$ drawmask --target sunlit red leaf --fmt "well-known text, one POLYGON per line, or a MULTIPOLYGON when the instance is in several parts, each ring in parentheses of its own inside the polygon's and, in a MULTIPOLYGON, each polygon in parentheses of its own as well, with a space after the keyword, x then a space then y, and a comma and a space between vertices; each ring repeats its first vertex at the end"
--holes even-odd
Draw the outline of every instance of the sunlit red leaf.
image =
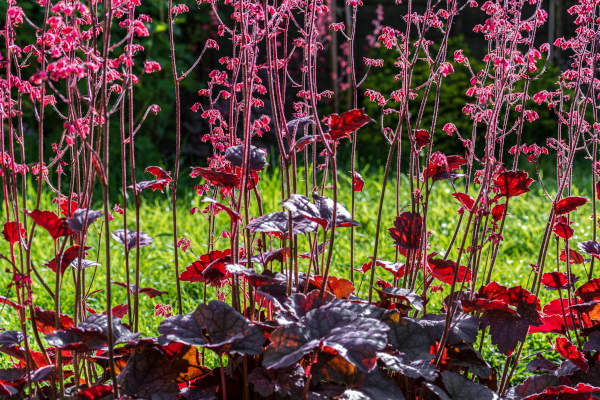
MULTIPOLYGON (((561 315, 555 314, 551 314, 547 315, 543 314, 540 317, 542 323, 540 325, 536 326, 533 325, 529 327, 529 333, 560 333, 564 334, 566 331, 565 322, 565 318, 561 315)), ((568 317, 566 321, 569 321, 568 317)))
POLYGON ((201 201, 211 204, 209 205, 218 211, 225 211, 229 216, 231 220, 231 223, 235 223, 237 221, 241 219, 241 215, 229 207, 211 198, 205 198, 201 201))
POLYGON ((585 301, 596 300, 600 300, 600 278, 595 278, 585 283, 581 286, 575 291, 575 295, 581 298, 585 301))
POLYGON ((145 169, 145 172, 152 174, 158 180, 165 180, 169 181, 169 184, 172 180, 170 171, 167 171, 160 167, 156 166, 150 166, 145 169))
POLYGON ((394 222, 394 227, 388 229, 392 238, 395 240, 395 244, 405 249, 417 249, 419 248, 422 231, 422 218, 419 214, 410 212, 405 212, 397 217, 394 222))
POLYGON ((500 196, 515 197, 530 191, 529 186, 535 181, 529 177, 528 173, 524 171, 506 171, 499 174, 494 180, 494 189, 500 196))
MULTIPOLYGON (((347 298, 353 293, 355 289, 353 285, 349 280, 342 278, 338 278, 334 276, 329 276, 325 288, 328 291, 332 293, 339 299, 347 298)), ((311 278, 311 283, 320 288, 323 281, 323 277, 318 275, 311 278)))
POLYGON ((593 399, 592 394, 600 391, 600 387, 596 387, 583 383, 579 383, 574 387, 564 385, 547 387, 541 392, 522 398, 522 400, 589 400, 593 399))
POLYGON ((18 223, 15 221, 5 222, 2 232, 4 237, 11 245, 19 241, 25 237, 26 232, 20 223, 18 223))
POLYGON ((448 179, 454 179, 463 175, 461 174, 454 172, 467 162, 462 156, 454 155, 447 156, 438 151, 432 154, 428 167, 423 172, 423 179, 431 178, 434 182, 439 180, 448 179))
POLYGON ((363 178, 359 173, 355 171, 353 175, 351 171, 349 171, 352 175, 352 183, 353 191, 358 192, 362 192, 365 182, 363 178))
POLYGON ((200 282, 207 282, 214 286, 219 286, 225 283, 230 275, 227 271, 226 266, 227 263, 231 262, 231 249, 224 250, 226 251, 215 250, 203 255, 187 267, 185 271, 180 276, 181 281, 200 282))
POLYGON ((561 356, 571 361, 578 367, 585 372, 589 371, 589 366, 587 361, 584 355, 567 339, 563 337, 557 337, 556 339, 554 348, 561 356))
POLYGON ((501 220, 505 212, 506 206, 505 204, 498 204, 493 207, 491 211, 492 217, 495 222, 497 222, 501 220))
POLYGON ((333 140, 339 140, 343 138, 350 138, 349 132, 350 133, 358 129, 371 121, 370 117, 364 113, 364 110, 360 109, 355 109, 344 112, 340 115, 336 114, 331 114, 329 117, 329 126, 330 130, 329 133, 333 140))
POLYGON ((454 197, 461 203, 464 208, 470 211, 473 209, 474 203, 474 199, 470 196, 468 194, 455 192, 454 194, 453 192, 453 197, 454 197))
POLYGON ((557 215, 569 213, 584 204, 587 203, 588 199, 584 197, 576 196, 571 196, 562 199, 555 204, 554 208, 557 215))
MULTIPOLYGON (((60 266, 61 275, 76 257, 77 258, 80 251, 80 245, 75 245, 70 247, 63 252, 62 257, 60 254, 45 264, 43 264, 55 272, 59 261, 60 261, 61 268, 60 266)), ((86 251, 90 248, 86 246, 83 250, 83 256, 86 256, 86 251)))
POLYGON ((415 140, 416 144, 416 148, 417 150, 421 150, 424 146, 428 145, 431 141, 428 131, 424 129, 416 129, 414 133, 415 140))
POLYGON ((569 278, 567 274, 555 271, 550 273, 544 273, 542 276, 542 283, 546 288, 556 290, 561 289, 566 289, 570 286, 577 280, 575 277, 571 277, 571 281, 569 284, 569 278))
MULTIPOLYGON (((394 277, 399 278, 404 276, 406 272, 405 264, 390 262, 392 261, 377 260, 376 265, 383 268, 394 275, 394 277)), ((361 270, 364 273, 371 269, 372 265, 372 261, 368 261, 362 265, 361 270)))
POLYGON ((77 396, 78 400, 96 400, 104 398, 112 393, 113 387, 111 384, 99 384, 86 388, 78 389, 77 396))
MULTIPOLYGON (((34 310, 35 322, 37 329, 44 334, 48 334, 53 332, 57 329, 56 326, 56 312, 49 310, 44 310, 36 306, 34 310)), ((69 329, 75 325, 71 317, 65 314, 60 314, 59 321, 59 329, 69 329)))
MULTIPOLYGON (((574 250, 569 249, 569 263, 572 264, 580 264, 584 263, 584 259, 582 255, 578 252, 574 250)), ((559 257, 560 261, 567 262, 567 256, 566 249, 562 249, 559 257)))
POLYGON ((51 211, 34 210, 28 212, 28 213, 36 224, 42 227, 49 232, 51 236, 55 239, 72 234, 72 230, 68 226, 67 219, 60 217, 51 211))
POLYGON ((213 185, 229 188, 231 188, 239 186, 241 181, 239 176, 233 173, 224 171, 215 171, 209 168, 199 167, 194 167, 190 175, 193 178, 200 176, 208 182, 213 185))
POLYGON ((79 208, 78 202, 74 200, 69 200, 65 198, 58 198, 60 199, 56 199, 52 202, 57 201, 60 209, 63 216, 68 217, 72 217, 74 212, 79 208))
POLYGON ((429 259, 428 263, 431 275, 436 278, 445 283, 452 284, 456 275, 456 282, 467 282, 472 280, 471 272, 469 268, 462 265, 457 267, 456 263, 450 260, 434 259, 429 259))
POLYGON ((574 231, 567 223, 561 222, 559 222, 555 224, 553 228, 553 232, 559 237, 565 240, 567 240, 571 238, 574 232, 574 231))

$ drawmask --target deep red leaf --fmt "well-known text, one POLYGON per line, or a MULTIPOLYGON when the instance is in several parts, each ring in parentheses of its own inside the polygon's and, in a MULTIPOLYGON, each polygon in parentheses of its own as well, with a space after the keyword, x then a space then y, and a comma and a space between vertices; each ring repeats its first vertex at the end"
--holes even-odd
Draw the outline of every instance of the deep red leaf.
POLYGON ((555 224, 553 228, 553 232, 559 237, 565 240, 567 240, 571 238, 574 232, 574 231, 567 223, 561 222, 559 222, 555 224))
POLYGON ((557 203, 555 204, 554 208, 557 215, 569 213, 584 204, 587 203, 588 199, 584 197, 575 196, 571 196, 562 199, 557 203))
MULTIPOLYGON (((74 245, 65 250, 62 255, 62 259, 58 254, 56 257, 44 264, 46 266, 55 272, 60 259, 61 265, 60 269, 62 274, 75 258, 77 258, 80 250, 80 245, 74 245)), ((83 251, 83 257, 85 257, 87 250, 91 248, 86 246, 83 251)))
POLYGON ((150 166, 145 169, 145 172, 152 174, 158 180, 168 180, 170 184, 172 180, 170 171, 166 171, 160 167, 156 166, 150 166))
POLYGON ((231 262, 231 249, 224 250, 226 251, 215 250, 203 255, 187 267, 185 271, 180 276, 181 281, 200 282, 207 282, 214 286, 222 286, 230 276, 226 269, 226 263, 231 262))
POLYGON ((388 229, 392 238, 395 240, 395 244, 405 249, 417 249, 419 248, 422 231, 422 218, 419 214, 410 212, 405 212, 397 217, 394 222, 394 227, 388 229))
POLYGON ((494 180, 494 190, 501 196, 513 197, 518 196, 527 192, 530 191, 529 186, 535 181, 529 177, 528 173, 524 171, 504 171, 497 176, 494 180))
POLYGON ((589 366, 587 361, 584 355, 578 350, 576 346, 572 344, 569 340, 563 337, 557 337, 556 339, 554 348, 561 356, 571 361, 578 367, 585 372, 589 371, 589 366))
MULTIPOLYGON (((34 310, 36 327, 41 332, 45 334, 53 333, 56 329, 56 312, 49 310, 44 310, 37 306, 36 306, 34 310)), ((65 330, 74 327, 75 325, 72 319, 69 315, 64 314, 60 314, 59 321, 59 329, 65 330)))
POLYGON ((462 265, 457 267, 456 263, 450 260, 434 259, 429 259, 428 262, 429 268, 432 276, 445 283, 452 284, 456 273, 456 282, 460 282, 471 281, 472 278, 470 269, 462 265))
POLYGON ((99 384, 88 388, 80 389, 77 393, 77 398, 80 400, 97 400, 103 398, 107 396, 112 392, 113 388, 112 384, 99 384))
POLYGON ((469 195, 464 193, 454 192, 453 195, 462 205, 466 210, 472 211, 474 204, 474 199, 470 196, 469 195))
MULTIPOLYGON (((584 263, 584 259, 582 255, 578 252, 574 250, 569 249, 569 263, 572 264, 580 264, 584 263)), ((565 262, 567 262, 567 256, 566 249, 562 249, 559 257, 560 261, 565 262)))
MULTIPOLYGON (((353 191, 358 192, 362 192, 365 182, 363 178, 356 170, 352 176, 352 183, 353 191)), ((352 174, 351 170, 349 172, 352 174)))
POLYGON ((349 132, 350 133, 358 129, 366 124, 371 120, 369 116, 364 113, 364 110, 360 109, 355 109, 344 112, 340 115, 336 114, 331 114, 329 117, 329 125, 330 129, 329 134, 333 140, 339 140, 343 138, 350 138, 349 132))
POLYGON ((506 208, 506 204, 498 204, 493 207, 491 211, 493 220, 497 222, 501 220, 504 214, 506 208))
POLYGON ((4 237, 11 245, 19 241, 25 237, 26 232, 20 223, 18 223, 15 221, 5 222, 2 232, 4 237))
POLYGON ((34 210, 28 212, 28 213, 36 224, 39 225, 48 231, 53 238, 54 239, 72 234, 71 228, 69 229, 66 218, 61 218, 53 212, 51 211, 34 210))
POLYGON ((424 146, 428 145, 431 141, 428 131, 424 129, 417 129, 414 133, 416 145, 416 150, 421 150, 424 146))
POLYGON ((600 300, 600 278, 597 278, 590 280, 581 286, 575 291, 575 295, 581 298, 585 301, 596 300, 600 300))
MULTIPOLYGON (((569 283, 569 279, 567 274, 555 271, 550 273, 544 273, 542 276, 542 284, 547 288, 556 290, 561 289, 566 289, 570 286, 569 283)), ((571 279, 571 286, 576 280, 576 278, 572 276, 571 279)))

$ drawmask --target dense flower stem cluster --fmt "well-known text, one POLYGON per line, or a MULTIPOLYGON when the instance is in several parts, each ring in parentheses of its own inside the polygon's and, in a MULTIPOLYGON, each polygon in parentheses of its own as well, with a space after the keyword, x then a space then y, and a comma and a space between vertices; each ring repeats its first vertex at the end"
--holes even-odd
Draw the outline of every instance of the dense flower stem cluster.
POLYGON ((152 74, 166 67, 142 56, 152 17, 141 12, 141 0, 38 0, 29 16, 22 1, 7 1, 0 58, 0 160, 3 201, 2 235, 7 244, 0 253, 10 281, 0 303, 19 323, 0 332, 0 351, 12 368, 0 369, 0 397, 231 399, 301 398, 428 399, 432 398, 591 399, 600 396, 598 374, 600 279, 594 277, 595 258, 599 258, 597 201, 600 196, 598 152, 598 39, 600 35, 599 0, 580 0, 568 9, 574 33, 542 44, 538 33, 549 17, 540 0, 495 0, 400 1, 394 6, 400 18, 390 26, 378 8, 369 50, 390 57, 358 59, 357 22, 365 5, 359 0, 342 3, 320 0, 198 0, 196 6, 166 0, 170 71, 174 103, 174 166, 145 166, 143 179, 136 163, 136 136, 145 134, 147 117, 160 111, 159 104, 138 111, 136 86, 152 83, 152 74), (527 195, 535 182, 547 203, 547 221, 526 287, 507 287, 493 280, 505 267, 502 248, 515 198, 527 195), (189 107, 203 122, 202 140, 213 149, 205 164, 190 169, 202 207, 192 207, 190 217, 205 221, 205 244, 180 236, 178 228, 178 186, 182 161, 183 110, 189 107), (145 192, 169 190, 174 265, 160 289, 140 286, 147 268, 142 248, 156 245, 144 228, 143 201, 145 192), (364 184, 358 140, 368 126, 388 144, 376 214, 366 217, 357 212, 364 184), (209 12, 214 30, 187 66, 177 54, 177 25, 191 12, 209 12), (432 196, 443 184, 452 188, 459 214, 448 244, 442 250, 433 232, 432 196), (467 8, 477 9, 482 18, 472 28, 486 46, 480 61, 451 46, 453 26, 467 8), (471 134, 443 116, 443 89, 459 68, 468 76, 467 102, 461 108, 471 134), (514 386, 514 373, 525 365, 528 338, 537 333, 556 334, 551 346, 560 365, 538 353, 526 366, 537 374, 514 386), (182 82, 201 66, 207 51, 219 55, 195 104, 185 104, 182 82), (162 320, 156 337, 144 336, 143 301, 172 293, 176 305, 157 303, 154 311, 162 320), (545 143, 530 143, 526 127, 539 123, 541 106, 548 107, 558 122, 545 143), (534 85, 546 74, 552 51, 565 51, 569 61, 553 86, 534 93, 534 85), (591 207, 592 239, 574 244, 572 218, 591 207), (591 160, 592 188, 574 188, 573 171, 579 159, 591 160), (385 68, 394 72, 394 88, 389 93, 363 85, 385 68), (280 193, 264 193, 261 180, 268 163, 278 166, 280 193), (358 235, 367 219, 374 219, 375 233, 366 249, 358 248, 358 235), (340 156, 350 140, 350 187, 343 185, 340 156), (480 354, 488 342, 503 356, 500 364, 490 365, 480 354), (442 138, 455 141, 460 154, 446 154, 438 149, 442 138), (184 296, 192 291, 203 296, 196 309, 185 309, 184 296), (111 172, 113 148, 120 150, 120 183, 111 172), (551 179, 542 175, 540 158, 557 168, 551 179), (41 260, 31 250, 51 239, 52 245, 41 260), (115 253, 124 255, 124 276, 110 262, 115 253), (396 219, 385 221, 384 205, 394 203, 396 219), (91 295, 103 295, 103 309, 92 309, 91 295), (278 208, 269 210, 264 195, 279 197, 278 208), (333 79, 324 79, 320 69, 329 59, 333 79), (47 192, 55 200, 51 210, 41 210, 47 192), (271 137, 275 149, 260 149, 261 138, 271 137), (115 285, 126 289, 122 301, 112 292, 115 285), (384 260, 385 246, 392 246, 393 259, 384 260), (350 210, 340 201, 349 189, 350 210), (339 252, 349 235, 349 253, 339 252), (374 113, 358 107, 362 98, 374 113), (367 261, 356 259, 364 251, 371 255, 367 261), (392 183, 396 198, 385 197, 392 183), (28 159, 32 145, 38 157, 28 159), (192 264, 179 264, 193 254, 192 264))

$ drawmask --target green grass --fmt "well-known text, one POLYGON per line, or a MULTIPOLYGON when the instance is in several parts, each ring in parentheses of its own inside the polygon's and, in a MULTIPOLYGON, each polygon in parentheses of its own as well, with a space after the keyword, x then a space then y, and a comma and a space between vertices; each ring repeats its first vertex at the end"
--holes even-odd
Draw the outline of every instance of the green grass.
MULTIPOLYGON (((151 299, 142 295, 140 299, 140 331, 145 335, 157 335, 157 328, 162 318, 155 316, 154 306, 159 303, 169 303, 176 311, 176 292, 173 253, 170 197, 156 194, 145 195, 140 212, 141 229, 156 239, 153 244, 140 250, 141 285, 167 291, 166 295, 151 299)), ((530 264, 535 262, 551 203, 543 196, 539 185, 534 185, 531 192, 511 200, 502 244, 492 278, 501 284, 508 286, 521 285, 530 286, 531 271, 530 264)), ((446 250, 458 220, 458 203, 451 195, 454 190, 448 182, 443 181, 435 184, 431 195, 428 219, 429 241, 429 252, 436 251, 442 253, 446 250)), ((356 266, 360 267, 372 254, 382 173, 377 171, 365 174, 366 183, 363 193, 356 193, 356 218, 361 224, 356 230, 356 266)), ((205 213, 190 214, 189 209, 196 206, 203 206, 190 188, 182 188, 177 210, 179 235, 189 238, 196 253, 201 255, 207 247, 208 224, 205 213)), ((395 181, 388 184, 383 212, 381 240, 378 259, 394 260, 395 248, 387 232, 396 215, 395 198, 395 181)), ((54 257, 52 238, 42 229, 36 229, 32 252, 33 261, 50 287, 54 287, 54 274, 42 264, 54 257)), ((265 213, 281 210, 280 170, 263 171, 259 185, 265 213)), ((335 276, 349 277, 349 228, 336 229, 336 243, 332 266, 335 276)), ((96 270, 91 290, 104 288, 105 272, 104 245, 98 246, 102 225, 99 220, 93 225, 88 245, 92 247, 87 259, 98 259, 101 265, 96 270)), ((589 203, 573 213, 575 233, 571 243, 592 239, 589 203)), ((191 312, 203 299, 203 284, 182 282, 183 312, 191 312)), ((125 281, 126 274, 123 247, 111 238, 111 268, 113 280, 125 281)), ((71 314, 74 302, 74 292, 71 272, 67 270, 61 292, 62 311, 71 314)), ((524 357, 549 348, 546 335, 536 334, 529 336, 523 353, 524 357)), ((503 366, 505 357, 486 340, 482 350, 484 357, 496 367, 503 366)), ((34 277, 34 304, 53 310, 53 302, 34 277)), ((340 202, 350 208, 350 179, 348 173, 340 173, 340 202)), ((5 308, 0 314, 0 326, 17 328, 18 324, 15 310, 5 308)), ((100 292, 90 297, 88 305, 97 310, 104 309, 104 293, 100 292)), ((438 312, 440 301, 449 291, 446 284, 444 292, 436 294, 428 307, 428 312, 438 312)), ((113 286, 113 304, 126 303, 125 288, 113 286)), ((181 271, 196 259, 190 250, 179 253, 181 271)), ((545 271, 556 270, 555 244, 551 245, 545 271)), ((408 181, 403 177, 401 181, 401 206, 408 206, 408 181)), ((227 215, 222 213, 217 216, 217 234, 228 226, 227 215)), ((109 230, 115 230, 123 227, 122 215, 115 214, 109 230)), ((10 281, 10 273, 0 274, 0 287, 6 288, 10 281)), ((555 293, 543 291, 541 297, 542 305, 554 298, 555 293)), ((42 198, 42 209, 52 209, 51 197, 47 195, 42 198)), ((128 207, 129 229, 135 229, 133 208, 128 207)), ((228 247, 228 239, 219 238, 215 247, 222 249, 228 247)), ((513 381, 521 380, 529 374, 520 367, 513 381)), ((6 241, 0 241, 0 253, 8 256, 9 250, 6 241)), ((299 269, 306 272, 309 260, 299 259, 299 269)), ((133 252, 130 256, 130 272, 132 279, 135 260, 133 252)), ((574 266, 575 273, 583 278, 583 266, 574 266)), ((304 183, 299 181, 298 192, 304 193, 304 183)), ((120 202, 120 195, 114 194, 112 202, 120 202)), ((583 179, 579 188, 590 187, 583 179)), ((457 181, 457 191, 461 191, 463 183, 457 181)), ((254 204, 250 215, 258 215, 254 204)), ((3 295, 13 296, 15 292, 10 290, 3 295)), ((363 295, 369 285, 362 284, 363 295)), ((93 270, 87 269, 88 280, 93 270)), ((207 297, 215 296, 211 289, 207 297)), ((9 268, 3 260, 4 269, 9 268)), ((298 251, 309 251, 306 247, 298 251)), ((0 358, 5 364, 8 359, 0 358)), ((462 231, 457 239, 462 239, 462 231)))

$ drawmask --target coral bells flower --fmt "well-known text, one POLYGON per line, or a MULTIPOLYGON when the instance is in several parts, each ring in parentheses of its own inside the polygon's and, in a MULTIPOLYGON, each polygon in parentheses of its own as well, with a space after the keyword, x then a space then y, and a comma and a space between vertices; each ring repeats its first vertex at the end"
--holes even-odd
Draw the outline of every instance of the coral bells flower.
POLYGON ((7 15, 10 22, 13 26, 17 26, 23 22, 24 13, 21 7, 15 6, 8 8, 7 15))
POLYGON ((161 317, 167 317, 167 318, 172 316, 172 306, 169 304, 165 304, 159 303, 155 305, 155 315, 161 317))
POLYGON ((217 42, 216 41, 212 39, 208 39, 206 43, 206 48, 210 49, 214 49, 219 50, 219 46, 217 42))
POLYGON ((441 64, 438 71, 443 77, 446 77, 455 71, 451 63, 447 62, 445 62, 441 64))
POLYGON ((177 15, 189 12, 189 7, 185 4, 180 4, 176 5, 171 8, 171 12, 174 16, 178 16, 177 15))
POLYGON ((452 136, 454 132, 457 132, 457 130, 456 126, 452 123, 447 123, 443 126, 442 130, 449 136, 452 136))
POLYGON ((156 71, 161 71, 162 68, 158 62, 150 60, 146 60, 144 64, 144 72, 148 74, 152 73, 156 71))
POLYGON ((338 22, 340 23, 332 23, 329 25, 329 29, 335 31, 335 32, 340 31, 344 31, 345 29, 345 24, 342 22, 338 22))
POLYGON ((361 0, 347 0, 346 3, 348 5, 354 7, 363 6, 363 1, 361 0))
POLYGON ((177 243, 177 247, 181 249, 181 250, 185 252, 191 245, 191 241, 187 238, 183 237, 179 239, 177 243))
POLYGON ((383 65, 383 59, 375 59, 364 57, 363 56, 363 61, 366 66, 377 67, 382 67, 383 65))

